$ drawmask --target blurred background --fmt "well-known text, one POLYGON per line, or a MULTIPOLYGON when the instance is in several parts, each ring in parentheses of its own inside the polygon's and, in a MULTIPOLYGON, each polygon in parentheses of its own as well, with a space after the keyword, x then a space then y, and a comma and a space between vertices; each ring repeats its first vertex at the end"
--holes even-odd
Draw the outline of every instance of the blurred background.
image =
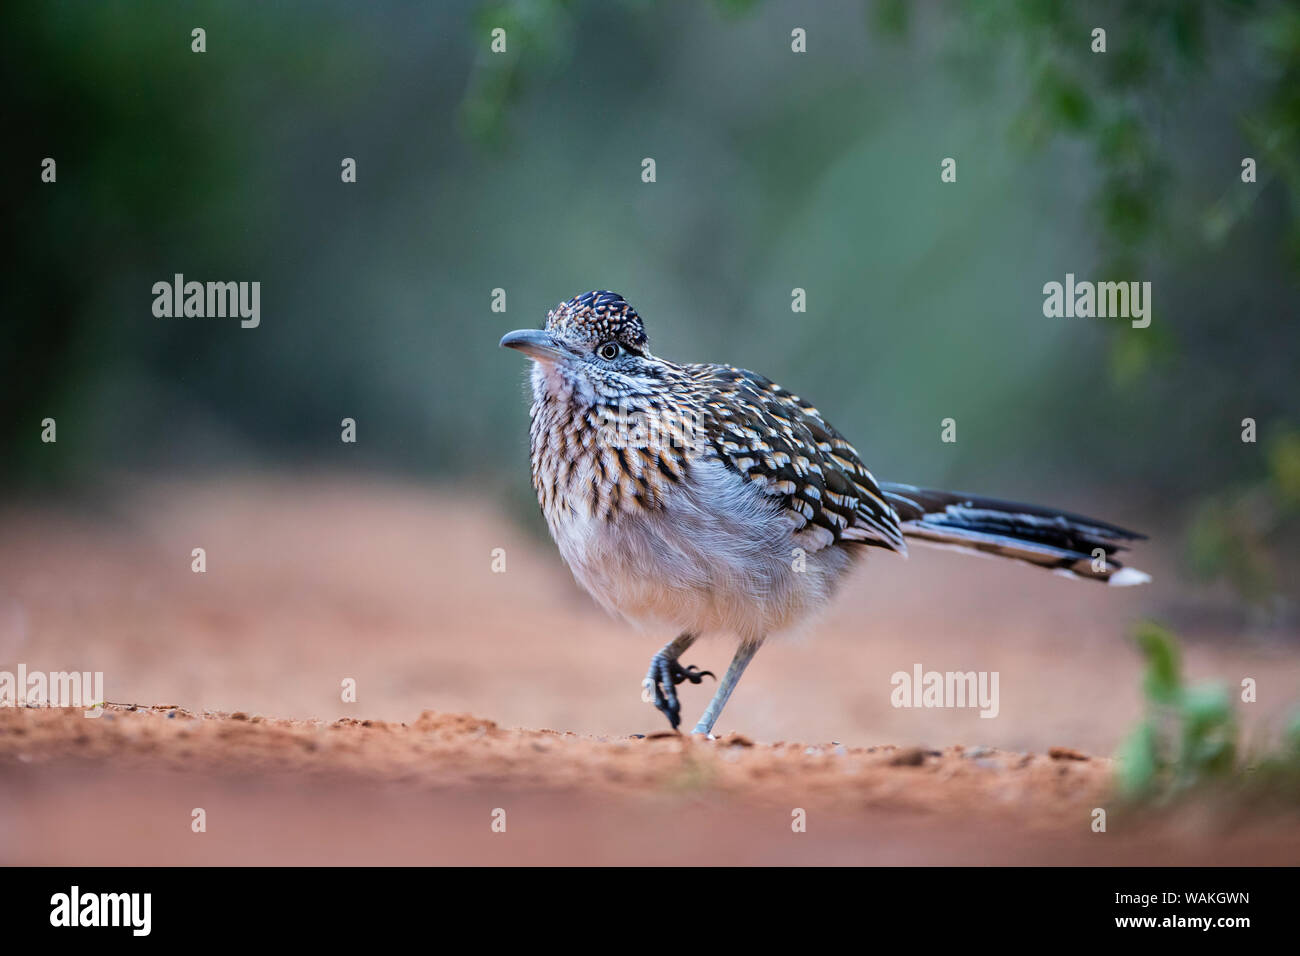
MULTIPOLYGON (((1081 702, 1120 690, 1102 657, 1136 677, 1121 645, 1129 621, 1156 615, 1205 648, 1201 669, 1235 683, 1246 666, 1276 668, 1294 701, 1300 482, 1300 8, 1284 2, 1025 3, 538 2, 503 3, 7 3, 5 219, 11 238, 0 328, 0 472, 7 501, 0 530, 0 658, 78 660, 121 652, 108 694, 325 717, 341 713, 336 682, 363 649, 385 696, 361 709, 408 716, 419 701, 569 729, 644 729, 636 688, 655 639, 605 643, 626 626, 601 617, 575 589, 545 536, 529 484, 524 362, 495 346, 503 331, 540 324, 555 303, 593 287, 619 290, 643 314, 658 355, 748 366, 815 400, 880 478, 1056 504, 1152 532, 1135 565, 1158 572, 1157 585, 1125 596, 943 555, 918 555, 864 582, 831 621, 823 658, 790 655, 752 679, 791 700, 815 695, 781 683, 788 666, 841 674, 845 652, 883 680, 932 646, 1088 657, 1081 702), (155 318, 152 283, 185 278, 261 282, 261 327, 245 331, 235 319, 155 318), (1153 282, 1153 322, 1043 317, 1043 283, 1079 279, 1153 282), (527 676, 548 663, 589 667, 600 694, 567 699, 527 676), (322 686, 247 675, 247 647, 293 668, 320 668, 322 686), (865 624, 891 594, 894 652, 874 655, 865 624), (190 573, 190 548, 209 542, 207 578, 190 573), (509 573, 491 576, 489 550, 508 542, 509 573), (44 417, 57 419, 57 445, 39 441, 44 417), (45 156, 57 159, 57 184, 39 181, 45 156), (957 159, 957 183, 939 182, 944 157, 957 159), (342 418, 357 420, 357 443, 339 441, 342 418), (1257 160, 1258 182, 1241 182, 1242 158, 1257 160), (356 183, 340 182, 342 158, 356 159, 356 183), (807 53, 791 52, 793 28, 806 29, 807 53), (791 313, 793 288, 806 289, 807 312, 791 313), (506 53, 489 52, 495 27, 506 29, 506 53), (1106 53, 1091 52, 1093 27, 1106 29, 1106 53), (190 52, 193 28, 206 30, 206 53, 190 52), (1243 418, 1257 421, 1258 442, 1242 442, 1243 418), (946 417, 957 420, 957 442, 939 440, 946 417), (643 158, 656 160, 656 182, 641 182, 643 158)), ((867 737, 962 736, 956 724, 906 725, 874 692, 866 712, 788 710, 743 688, 727 715, 759 732, 831 735, 839 718, 867 737)), ((1079 711, 1051 729, 1104 749, 1137 707, 1136 691, 1096 727, 1079 711)), ((1059 696, 1046 685, 994 734, 1006 745, 1043 745, 1034 717, 1059 696)))

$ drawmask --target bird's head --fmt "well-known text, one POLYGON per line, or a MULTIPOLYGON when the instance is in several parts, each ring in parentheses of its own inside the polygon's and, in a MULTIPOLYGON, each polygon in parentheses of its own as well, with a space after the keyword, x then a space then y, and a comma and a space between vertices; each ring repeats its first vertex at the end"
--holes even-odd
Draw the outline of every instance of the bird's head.
POLYGON ((527 329, 510 332, 501 339, 500 346, 521 351, 535 362, 534 385, 549 392, 575 395, 590 402, 605 401, 646 393, 663 376, 668 364, 650 354, 644 325, 639 315, 621 295, 608 291, 591 291, 574 297, 549 312, 544 329, 527 329))

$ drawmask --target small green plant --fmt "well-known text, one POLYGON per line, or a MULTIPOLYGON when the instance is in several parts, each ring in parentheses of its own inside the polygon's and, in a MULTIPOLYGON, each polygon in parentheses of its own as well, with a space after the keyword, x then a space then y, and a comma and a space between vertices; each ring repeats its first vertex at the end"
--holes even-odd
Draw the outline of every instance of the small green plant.
POLYGON ((1146 714, 1117 750, 1117 783, 1120 793, 1127 798, 1157 801, 1171 799, 1194 788, 1217 783, 1236 791, 1239 796, 1274 797, 1295 800, 1300 796, 1300 711, 1295 714, 1283 733, 1282 747, 1272 752, 1261 752, 1253 758, 1241 753, 1231 694, 1226 686, 1214 683, 1188 686, 1184 683, 1178 641, 1171 631, 1153 622, 1142 622, 1135 631, 1135 641, 1147 664, 1143 682, 1146 714))
POLYGON ((1145 717, 1121 745, 1117 754, 1119 787, 1122 794, 1132 797, 1174 793, 1211 779, 1224 777, 1232 772, 1235 766, 1237 729, 1228 687, 1216 684, 1188 686, 1183 681, 1179 647, 1173 633, 1153 622, 1144 622, 1136 629, 1135 640, 1147 663, 1142 687, 1147 704, 1145 717))

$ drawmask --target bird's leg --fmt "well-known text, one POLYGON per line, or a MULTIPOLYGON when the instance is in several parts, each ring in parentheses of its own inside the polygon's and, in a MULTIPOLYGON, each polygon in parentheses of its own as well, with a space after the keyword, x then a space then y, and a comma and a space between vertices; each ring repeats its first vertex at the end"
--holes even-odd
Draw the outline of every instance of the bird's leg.
POLYGON ((738 648, 715 694, 694 729, 692 733, 709 735, 745 669, 756 653, 763 640, 745 641, 738 648))
POLYGON ((698 635, 684 633, 663 647, 652 659, 649 671, 643 683, 642 701, 651 703, 667 717, 674 730, 680 725, 680 706, 674 687, 686 680, 698 685, 704 676, 714 676, 710 671, 699 671, 695 666, 683 667, 677 660, 695 641, 698 635))

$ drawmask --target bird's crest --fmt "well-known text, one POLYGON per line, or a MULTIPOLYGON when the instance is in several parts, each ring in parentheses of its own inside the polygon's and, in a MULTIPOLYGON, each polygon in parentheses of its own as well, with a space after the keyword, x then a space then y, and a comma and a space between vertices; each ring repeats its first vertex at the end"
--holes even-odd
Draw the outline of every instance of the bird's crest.
POLYGON ((561 304, 547 314, 546 330, 572 341, 583 341, 597 343, 614 340, 635 352, 643 352, 649 342, 643 322, 634 308, 619 293, 603 290, 585 292, 561 304))

